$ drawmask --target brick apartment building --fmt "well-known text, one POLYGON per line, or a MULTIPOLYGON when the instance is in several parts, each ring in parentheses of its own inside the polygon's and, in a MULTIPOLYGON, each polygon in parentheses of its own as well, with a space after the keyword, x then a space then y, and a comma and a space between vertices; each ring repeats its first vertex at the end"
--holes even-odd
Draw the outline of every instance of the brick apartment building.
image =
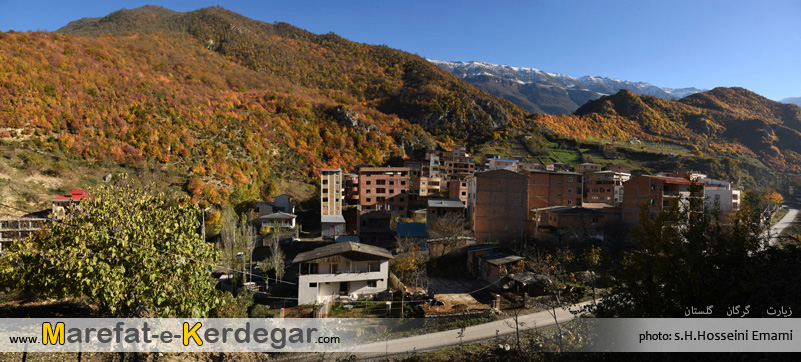
POLYGON ((602 203, 611 206, 618 206, 622 204, 623 200, 623 184, 631 178, 631 174, 612 171, 599 171, 585 174, 584 189, 586 195, 585 200, 588 203, 602 203))
POLYGON ((453 181, 449 181, 447 185, 449 199, 459 199, 466 207, 468 200, 468 184, 466 180, 457 180, 453 181))
POLYGON ((682 178, 660 176, 644 175, 635 177, 624 183, 624 192, 622 216, 625 224, 637 224, 640 220, 641 206, 646 205, 649 217, 653 218, 662 211, 687 202, 691 197, 704 199, 704 185, 700 183, 695 183, 695 189, 691 189, 692 184, 690 180, 682 178))
POLYGON ((476 239, 480 241, 494 240, 492 241, 508 240, 520 237, 528 232, 527 221, 528 214, 527 199, 527 176, 507 170, 495 170, 476 174, 468 183, 468 213, 476 239))
POLYGON ((410 179, 409 168, 405 167, 365 167, 363 166, 358 168, 358 204, 360 205, 362 213, 373 211, 386 211, 395 216, 407 216, 408 210, 410 179))
POLYGON ((527 179, 527 205, 529 210, 553 206, 581 206, 583 195, 583 175, 579 173, 562 171, 524 171, 523 173, 527 179))

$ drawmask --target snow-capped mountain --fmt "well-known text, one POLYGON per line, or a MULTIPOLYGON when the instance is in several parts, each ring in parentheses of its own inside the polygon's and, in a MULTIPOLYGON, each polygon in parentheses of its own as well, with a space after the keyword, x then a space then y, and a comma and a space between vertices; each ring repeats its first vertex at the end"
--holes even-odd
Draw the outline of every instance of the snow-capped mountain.
POLYGON ((781 100, 780 102, 783 103, 790 104, 794 104, 800 106, 801 106, 801 97, 789 97, 791 98, 786 98, 781 100))
POLYGON ((637 94, 650 95, 667 99, 676 99, 707 90, 695 88, 681 88, 677 89, 660 87, 644 82, 633 82, 611 78, 586 76, 577 78, 558 73, 552 73, 530 68, 515 67, 481 62, 440 61, 428 59, 432 63, 448 71, 487 92, 506 99, 533 112, 555 114, 566 114, 571 113, 588 101, 607 95, 616 93, 622 89, 628 89, 637 94))

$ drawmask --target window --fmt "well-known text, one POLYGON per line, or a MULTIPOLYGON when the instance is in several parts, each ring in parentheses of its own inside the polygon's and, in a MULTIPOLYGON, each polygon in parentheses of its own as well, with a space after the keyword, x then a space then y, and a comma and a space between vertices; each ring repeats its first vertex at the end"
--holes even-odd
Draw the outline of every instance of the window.
POLYGON ((309 287, 311 288, 315 288, 317 287, 317 283, 315 282, 311 282, 310 284, 309 282, 309 287))
POLYGON ((367 287, 372 288, 376 288, 377 286, 377 281, 375 280, 368 280, 367 283, 367 287))
POLYGON ((462 191, 461 194, 462 196, 466 196, 466 192, 462 191))
POLYGON ((329 271, 330 274, 335 274, 339 272, 338 268, 338 264, 330 264, 329 271))
POLYGON ((573 200, 567 200, 567 204, 570 205, 574 204, 573 203, 573 200))
POLYGON ((390 186, 394 185, 394 181, 390 180, 389 183, 390 186))
POLYGON ((368 262, 368 272, 375 272, 380 271, 380 262, 368 262))
POLYGON ((369 180, 367 180, 366 183, 366 185, 371 185, 371 181, 369 180))
POLYGON ((328 202, 328 198, 327 197, 323 197, 322 200, 322 202, 328 202))
POLYGON ((406 181, 401 181, 401 185, 406 185, 406 181))
POLYGON ((328 179, 323 179, 322 182, 323 185, 327 185, 328 183, 328 179))
POLYGON ((573 177, 568 177, 568 182, 573 182, 573 177))
POLYGON ((377 193, 381 194, 386 193, 386 188, 378 188, 376 189, 376 193, 377 193))
POLYGON ((398 211, 404 211, 404 207, 403 206, 399 206, 401 207, 398 207, 398 211))
POLYGON ((573 189, 572 188, 568 188, 567 191, 567 193, 573 193, 573 189))
POLYGON ((328 189, 326 188, 324 189, 322 189, 322 193, 328 193, 328 189))
POLYGON ((597 217, 592 217, 591 220, 592 223, 595 224, 599 222, 599 218, 597 217))
POLYGON ((371 202, 371 198, 367 198, 366 197, 365 202, 369 202, 367 203, 371 202))

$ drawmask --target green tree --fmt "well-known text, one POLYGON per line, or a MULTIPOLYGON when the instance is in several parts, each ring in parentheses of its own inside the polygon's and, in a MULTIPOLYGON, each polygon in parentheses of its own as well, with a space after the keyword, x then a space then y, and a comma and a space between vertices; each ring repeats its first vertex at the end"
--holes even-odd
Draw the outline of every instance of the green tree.
POLYGON ((285 256, 280 246, 279 237, 281 233, 281 227, 276 226, 271 228, 271 233, 267 236, 270 238, 270 242, 269 246, 270 254, 267 258, 260 262, 260 268, 263 272, 269 270, 274 270, 277 281, 281 281, 285 273, 285 256))
POLYGON ((184 200, 174 202, 165 198, 163 194, 155 194, 133 187, 124 179, 115 184, 94 190, 94 198, 85 199, 61 222, 53 222, 40 232, 11 246, 0 263, 0 281, 7 286, 24 291, 33 291, 59 297, 82 297, 98 307, 101 315, 120 317, 146 316, 151 317, 206 317, 209 311, 220 304, 220 294, 215 288, 209 272, 217 260, 217 253, 213 246, 202 241, 198 231, 200 211, 197 206, 187 206, 184 200))
POLYGON ((692 200, 681 207, 674 207, 659 214, 651 221, 646 208, 641 211, 640 224, 634 231, 635 247, 626 257, 615 276, 617 282, 611 289, 609 294, 591 310, 599 317, 628 317, 632 318, 683 317, 686 309, 694 306, 699 308, 711 305, 739 305, 754 292, 756 285, 765 283, 755 281, 753 271, 765 247, 764 227, 746 203, 732 218, 722 218, 713 211, 699 211, 693 204, 700 201, 692 200))

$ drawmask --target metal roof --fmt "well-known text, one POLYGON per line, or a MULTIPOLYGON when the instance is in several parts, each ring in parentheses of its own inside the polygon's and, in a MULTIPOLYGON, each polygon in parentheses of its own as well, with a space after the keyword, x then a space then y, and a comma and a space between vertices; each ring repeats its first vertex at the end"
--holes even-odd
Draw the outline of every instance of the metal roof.
POLYGON ((318 248, 307 252, 299 253, 292 262, 297 263, 318 259, 341 254, 352 252, 370 255, 379 257, 383 259, 393 259, 393 257, 388 250, 380 247, 347 241, 333 244, 318 248))
POLYGON ((397 222, 397 237, 427 237, 427 230, 426 223, 402 222, 397 222))
POLYGON ((605 215, 609 213, 597 209, 593 209, 582 207, 566 207, 566 208, 550 211, 549 212, 553 214, 576 215, 605 215))
POLYGON ((282 212, 279 212, 275 213, 261 216, 256 219, 294 219, 297 217, 296 215, 282 212))
POLYGON ((346 223, 346 222, 343 215, 321 215, 321 223, 346 223))
POLYGON ((493 253, 485 254, 478 257, 484 260, 491 264, 496 265, 503 265, 526 259, 520 256, 514 255, 509 254, 501 252, 495 252, 493 253))
POLYGON ((465 208, 465 206, 460 199, 428 199, 427 204, 429 208, 465 208))

